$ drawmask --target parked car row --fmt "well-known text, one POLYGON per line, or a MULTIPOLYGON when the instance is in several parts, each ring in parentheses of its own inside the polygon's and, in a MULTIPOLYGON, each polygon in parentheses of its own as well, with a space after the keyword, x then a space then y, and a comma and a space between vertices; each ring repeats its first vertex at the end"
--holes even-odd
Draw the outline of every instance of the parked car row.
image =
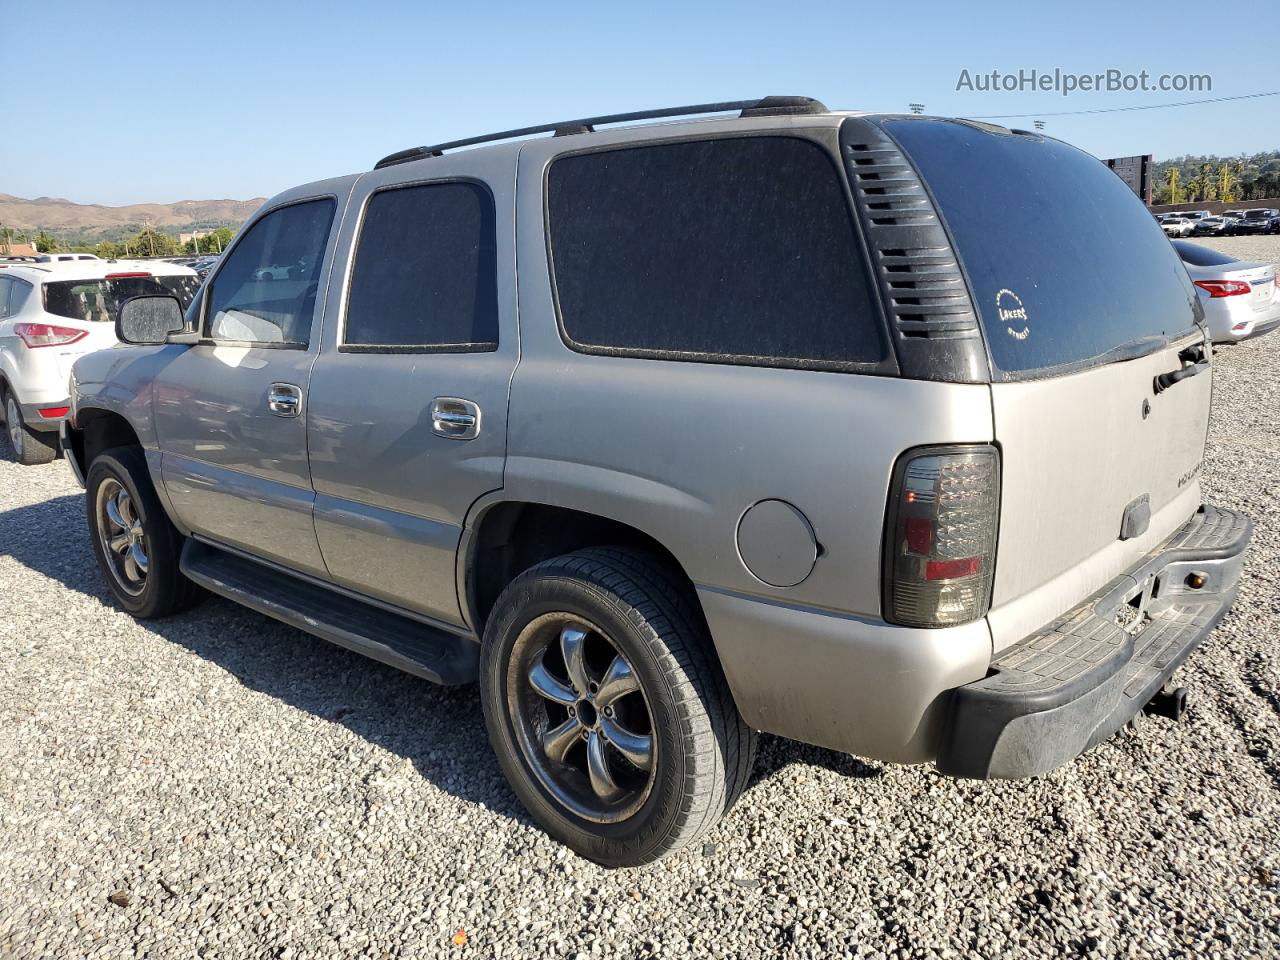
POLYGON ((1229 210, 1217 215, 1205 210, 1155 214, 1157 220, 1167 236, 1183 238, 1190 236, 1224 236, 1280 233, 1280 210, 1273 208, 1258 208, 1246 210, 1229 210))

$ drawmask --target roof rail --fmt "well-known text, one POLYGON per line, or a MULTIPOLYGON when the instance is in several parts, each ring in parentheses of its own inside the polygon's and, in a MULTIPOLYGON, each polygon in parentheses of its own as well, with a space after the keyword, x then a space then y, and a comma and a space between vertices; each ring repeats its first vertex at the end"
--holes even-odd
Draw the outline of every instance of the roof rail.
POLYGON ((386 156, 376 163, 374 170, 427 157, 441 156, 444 151, 485 143, 547 133, 562 136, 592 132, 596 126, 609 124, 703 114, 739 111, 742 117, 813 114, 827 112, 826 106, 813 98, 792 96, 769 96, 762 99, 701 104, 641 111, 562 121, 510 130, 437 144, 406 149, 386 156))

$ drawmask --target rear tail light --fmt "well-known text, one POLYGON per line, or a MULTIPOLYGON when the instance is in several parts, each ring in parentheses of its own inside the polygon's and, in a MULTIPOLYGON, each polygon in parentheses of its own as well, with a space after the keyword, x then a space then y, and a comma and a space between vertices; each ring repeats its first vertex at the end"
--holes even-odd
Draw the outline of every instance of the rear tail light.
POLYGON ((1251 289, 1249 282, 1228 280, 1223 281, 1197 280, 1193 283, 1199 288, 1209 293, 1212 298, 1235 296, 1249 293, 1251 289))
POLYGON ((984 616, 990 604, 999 507, 999 461, 995 448, 988 446, 920 448, 901 457, 895 470, 890 493, 884 563, 884 608, 886 621, 908 626, 938 627, 969 622, 984 616))
POLYGON ((75 342, 87 336, 87 331, 79 329, 41 323, 24 323, 15 324, 14 331, 29 348, 65 345, 75 342))
POLYGON ((69 411, 69 406, 61 406, 38 408, 38 413, 42 418, 51 419, 66 417, 69 411))

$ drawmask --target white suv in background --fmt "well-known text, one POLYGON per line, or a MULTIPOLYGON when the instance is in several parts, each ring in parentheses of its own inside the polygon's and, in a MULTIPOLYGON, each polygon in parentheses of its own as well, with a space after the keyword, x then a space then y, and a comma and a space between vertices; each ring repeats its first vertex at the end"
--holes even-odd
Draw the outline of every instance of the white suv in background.
POLYGON ((72 363, 81 355, 117 344, 114 321, 119 304, 131 297, 146 294, 176 295, 184 305, 191 301, 200 282, 192 269, 170 263, 153 261, 107 261, 93 260, 45 261, 0 261, 0 410, 16 460, 27 465, 50 462, 57 454, 59 428, 70 407, 68 381, 72 363))

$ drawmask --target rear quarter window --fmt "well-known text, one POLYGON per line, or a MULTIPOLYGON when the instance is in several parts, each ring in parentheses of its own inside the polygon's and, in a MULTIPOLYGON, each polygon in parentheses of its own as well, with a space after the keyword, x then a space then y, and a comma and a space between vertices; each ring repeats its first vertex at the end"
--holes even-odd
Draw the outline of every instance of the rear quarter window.
POLYGON ((1056 368, 1086 365, 1112 348, 1146 337, 1179 335, 1195 328, 1195 293, 1169 240, 1131 189, 1097 158, 1059 141, 993 131, 960 121, 903 118, 884 121, 884 129, 901 145, 932 193, 969 280, 997 377, 1009 379, 1046 374, 1056 368))
POLYGON ((771 136, 690 141, 612 149, 562 157, 550 166, 547 211, 552 268, 562 331, 571 347, 586 352, 778 366, 793 365, 839 369, 878 363, 885 357, 887 343, 838 169, 826 151, 815 143, 793 137, 771 136))

